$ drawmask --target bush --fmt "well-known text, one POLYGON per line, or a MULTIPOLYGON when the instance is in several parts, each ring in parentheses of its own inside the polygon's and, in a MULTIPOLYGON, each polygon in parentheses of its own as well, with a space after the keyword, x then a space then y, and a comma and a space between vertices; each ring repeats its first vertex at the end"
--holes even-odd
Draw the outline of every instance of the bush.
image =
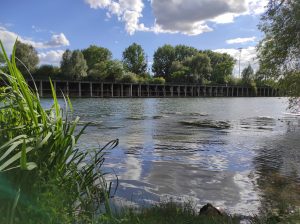
POLYGON ((136 74, 131 72, 128 72, 124 75, 123 76, 120 81, 123 83, 138 83, 138 78, 136 74))
POLYGON ((165 84, 166 81, 165 80, 163 77, 156 77, 152 79, 151 82, 151 83, 156 84, 165 84))

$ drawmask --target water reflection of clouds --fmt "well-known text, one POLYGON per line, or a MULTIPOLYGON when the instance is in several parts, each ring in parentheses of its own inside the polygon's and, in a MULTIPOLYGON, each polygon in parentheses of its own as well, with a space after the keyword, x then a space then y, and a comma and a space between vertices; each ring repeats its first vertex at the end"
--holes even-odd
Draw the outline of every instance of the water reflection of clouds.
MULTIPOLYGON (((255 206, 257 198, 251 179, 247 175, 253 168, 252 159, 258 154, 255 167, 262 167, 261 163, 267 162, 261 157, 270 158, 273 162, 266 165, 277 166, 273 160, 280 154, 276 151, 262 150, 261 142, 264 142, 266 136, 282 134, 286 121, 278 121, 277 118, 286 107, 279 99, 254 98, 245 99, 239 98, 202 98, 199 99, 84 99, 73 102, 76 114, 84 117, 88 121, 99 122, 99 126, 93 126, 87 129, 81 143, 87 147, 105 143, 115 138, 120 138, 120 146, 107 155, 106 167, 115 170, 121 183, 116 196, 132 200, 132 194, 142 205, 144 200, 159 201, 161 196, 183 198, 191 197, 202 204, 206 202, 211 202, 218 206, 234 211, 238 208, 244 208, 248 203, 255 206), (225 131, 220 131, 210 128, 188 127, 181 125, 178 121, 192 119, 229 120, 231 127, 225 131), (257 128, 261 126, 271 127, 272 131, 257 128), (275 118, 256 118, 263 115, 275 118), (140 119, 126 119, 135 116, 140 119), (247 125, 251 128, 240 128, 247 125), (268 157, 269 154, 276 157, 268 157), (203 112, 209 113, 204 116, 203 112)), ((289 172, 295 167, 299 168, 296 163, 289 163, 289 159, 295 152, 291 150, 281 156, 280 167, 289 172)))

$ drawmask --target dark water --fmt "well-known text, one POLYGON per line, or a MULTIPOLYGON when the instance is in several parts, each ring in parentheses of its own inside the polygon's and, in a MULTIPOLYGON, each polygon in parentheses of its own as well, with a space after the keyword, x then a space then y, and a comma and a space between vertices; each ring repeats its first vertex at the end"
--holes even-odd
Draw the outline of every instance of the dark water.
POLYGON ((233 213, 251 214, 255 213, 262 203, 271 200, 279 193, 286 188, 297 202, 297 192, 300 176, 300 130, 300 118, 286 113, 287 99, 283 98, 201 98, 197 99, 76 99, 72 100, 76 115, 80 116, 83 123, 92 122, 91 126, 87 129, 80 142, 81 148, 94 148, 116 138, 120 140, 119 146, 107 154, 106 169, 117 174, 119 179, 119 185, 115 199, 119 203, 145 204, 169 199, 183 201, 191 200, 197 204, 202 205, 208 201, 233 213), (221 120, 226 126, 216 126, 221 120))

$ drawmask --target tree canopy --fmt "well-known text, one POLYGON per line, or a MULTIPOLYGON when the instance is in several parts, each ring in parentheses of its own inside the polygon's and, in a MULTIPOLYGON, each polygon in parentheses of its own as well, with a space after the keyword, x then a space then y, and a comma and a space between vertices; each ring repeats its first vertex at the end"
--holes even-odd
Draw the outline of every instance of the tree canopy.
POLYGON ((175 50, 173 46, 169 45, 165 45, 163 46, 158 48, 155 52, 153 58, 153 63, 152 70, 157 77, 160 76, 164 78, 168 81, 170 80, 171 72, 171 67, 174 60, 175 62, 175 50))
POLYGON ((258 46, 258 54, 260 65, 259 74, 265 78, 272 78, 275 80, 280 80, 282 90, 290 95, 290 96, 299 97, 300 93, 300 14, 300 0, 270 0, 268 6, 267 10, 261 19, 259 29, 265 33, 264 37, 258 46))
POLYGON ((253 82, 254 78, 254 71, 250 64, 245 68, 243 69, 242 74, 242 80, 244 84, 250 84, 252 80, 253 82))
POLYGON ((17 40, 16 43, 16 50, 15 55, 17 59, 16 60, 16 64, 18 68, 22 73, 22 74, 27 75, 29 70, 30 73, 33 73, 37 68, 37 66, 39 62, 39 60, 37 52, 33 46, 28 44, 23 43, 17 40))
POLYGON ((106 48, 102 47, 99 47, 95 45, 90 45, 89 47, 83 50, 82 51, 85 60, 88 67, 88 74, 90 70, 94 69, 94 66, 98 63, 105 62, 112 59, 112 54, 110 50, 106 48))
POLYGON ((147 65, 145 53, 142 47, 139 45, 135 43, 134 43, 131 45, 123 51, 123 62, 125 70, 134 73, 138 75, 142 75, 146 73, 147 67, 147 65))
POLYGON ((205 81, 203 80, 208 80, 211 74, 212 69, 211 66, 210 59, 206 54, 202 53, 199 53, 194 56, 190 57, 185 60, 184 65, 188 66, 189 68, 190 73, 190 77, 189 81, 200 83, 202 83, 205 81))
POLYGON ((61 66, 61 70, 64 75, 76 80, 80 79, 87 76, 87 70, 88 68, 86 62, 82 53, 80 50, 74 50, 73 52, 69 50, 66 50, 63 55, 62 57, 61 66))
POLYGON ((221 84, 226 83, 227 83, 229 78, 231 77, 236 60, 231 56, 225 53, 222 53, 214 52, 210 50, 205 50, 207 51, 203 51, 203 53, 207 54, 210 59, 211 67, 212 68, 210 80, 215 83, 221 84))

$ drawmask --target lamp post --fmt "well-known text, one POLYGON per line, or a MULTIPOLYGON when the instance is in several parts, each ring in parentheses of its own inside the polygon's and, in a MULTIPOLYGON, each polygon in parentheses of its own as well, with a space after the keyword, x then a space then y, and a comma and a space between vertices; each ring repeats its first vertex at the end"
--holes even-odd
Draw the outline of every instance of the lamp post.
POLYGON ((238 48, 239 52, 239 78, 241 78, 240 68, 241 54, 243 48, 238 48))

